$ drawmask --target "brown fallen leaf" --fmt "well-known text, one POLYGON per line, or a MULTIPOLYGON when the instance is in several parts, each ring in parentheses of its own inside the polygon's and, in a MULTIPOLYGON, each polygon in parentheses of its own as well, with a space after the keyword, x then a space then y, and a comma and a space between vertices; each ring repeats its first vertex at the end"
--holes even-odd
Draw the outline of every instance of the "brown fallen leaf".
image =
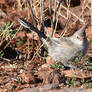
POLYGON ((66 77, 70 77, 81 78, 82 79, 83 78, 87 78, 92 77, 92 72, 86 72, 79 70, 62 70, 64 71, 60 71, 65 74, 66 77))

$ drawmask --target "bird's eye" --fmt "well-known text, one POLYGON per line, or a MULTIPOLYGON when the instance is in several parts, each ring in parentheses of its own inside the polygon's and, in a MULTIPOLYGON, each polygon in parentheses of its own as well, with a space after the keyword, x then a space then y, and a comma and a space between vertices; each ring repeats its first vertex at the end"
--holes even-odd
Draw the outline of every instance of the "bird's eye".
POLYGON ((81 39, 78 37, 77 35, 77 39, 81 39))

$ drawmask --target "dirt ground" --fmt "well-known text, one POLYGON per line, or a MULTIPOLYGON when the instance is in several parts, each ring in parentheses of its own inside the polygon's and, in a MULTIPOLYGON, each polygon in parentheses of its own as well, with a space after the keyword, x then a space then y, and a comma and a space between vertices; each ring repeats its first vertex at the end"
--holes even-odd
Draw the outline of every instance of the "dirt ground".
MULTIPOLYGON (((18 18, 23 17, 27 19, 30 23, 33 23, 32 20, 30 13, 30 8, 26 0, 0 0, 0 29, 3 27, 4 32, 1 32, 1 29, 0 32, 0 92, 48 92, 52 92, 48 90, 55 90, 55 92, 71 92, 71 90, 77 90, 72 92, 78 92, 76 91, 82 92, 88 88, 92 88, 92 35, 91 26, 90 24, 86 30, 87 38, 89 42, 89 46, 87 54, 79 61, 74 63, 77 66, 83 68, 83 71, 82 69, 76 70, 67 69, 59 68, 59 64, 53 67, 54 63, 53 59, 49 56, 46 50, 43 46, 41 48, 42 43, 36 33, 34 33, 34 36, 30 33, 28 29, 21 27, 19 23, 18 22, 18 18), (9 29, 15 30, 15 35, 6 37, 5 37, 1 35, 5 33, 8 28, 9 27, 4 28, 4 24, 8 24, 10 22, 14 23, 12 27, 9 29), (86 66, 86 63, 88 63, 88 66, 86 66), (59 90, 62 89, 62 91, 59 90), (70 88, 69 90, 67 89, 70 88), (73 88, 75 89, 70 89, 73 88)), ((69 22, 67 25, 67 6, 65 2, 62 2, 63 6, 61 6, 59 12, 57 13, 58 15, 58 22, 56 30, 55 37, 60 37, 65 29, 68 30, 65 34, 65 36, 70 36, 78 29, 83 25, 82 21, 86 22, 91 21, 91 0, 85 0, 81 0, 81 3, 77 2, 74 4, 73 0, 72 0, 71 4, 71 8, 69 9, 71 13, 71 17, 69 22), (84 8, 84 12, 82 12, 82 8, 84 8), (88 4, 86 8, 85 7, 88 2, 88 4), (87 3, 83 4, 84 1, 87 3), (64 19, 63 15, 64 16, 66 17, 64 19)), ((48 10, 49 4, 48 0, 45 0, 45 8, 46 10, 45 15, 46 19, 45 23, 47 30, 48 30, 47 35, 51 32, 51 29, 50 16, 53 16, 53 12, 52 15, 49 15, 48 10)), ((39 1, 41 0, 33 0, 33 4, 36 9, 35 19, 37 23, 37 27, 40 28, 41 23, 40 14, 40 8, 39 1)), ((91 89, 87 89, 87 92, 91 92, 92 90, 91 89)))

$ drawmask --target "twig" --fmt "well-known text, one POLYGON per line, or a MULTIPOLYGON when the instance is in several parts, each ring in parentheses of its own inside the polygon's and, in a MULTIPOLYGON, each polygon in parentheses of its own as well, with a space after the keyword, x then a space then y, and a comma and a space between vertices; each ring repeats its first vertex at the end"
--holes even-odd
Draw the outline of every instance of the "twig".
POLYGON ((55 8, 56 6, 54 13, 52 21, 52 31, 51 36, 53 36, 55 30, 54 29, 56 25, 57 12, 59 8, 61 3, 62 3, 62 0, 60 0, 57 6, 56 7, 57 0, 55 0, 55 8))
MULTIPOLYGON (((92 9, 91 11, 91 31, 92 29, 92 9)), ((92 8, 92 0, 91 1, 91 10, 92 8)))
POLYGON ((52 4, 52 0, 49 0, 49 10, 50 16, 52 12, 51 13, 52 4))
POLYGON ((41 6, 40 4, 41 8, 41 27, 40 31, 44 33, 44 27, 45 29, 44 20, 44 0, 40 0, 41 6))
POLYGON ((69 11, 70 5, 71 0, 69 0, 68 2, 67 0, 67 5, 68 7, 67 12, 67 16, 68 20, 66 22, 65 26, 64 31, 60 36, 60 38, 65 35, 66 31, 67 33, 68 25, 69 21, 70 23, 71 15, 69 11), (62 34, 63 34, 63 35, 62 36, 62 34))
MULTIPOLYGON (((85 22, 81 19, 75 14, 69 10, 70 14, 77 18, 79 21, 83 22, 85 22)), ((61 15, 62 14, 58 12, 56 13, 66 19, 67 19, 65 16, 61 15)), ((61 4, 60 7, 61 5, 63 9, 64 8, 66 11, 67 9, 67 8, 61 4)), ((58 0, 57 2, 59 3, 58 0)), ((55 11, 55 10, 54 9, 54 11, 55 11)))
POLYGON ((0 51, 1 54, 5 48, 10 44, 11 40, 15 38, 16 34, 18 33, 21 28, 21 25, 19 28, 12 38, 7 44, 2 51, 0 51))
POLYGON ((29 48, 30 48, 29 44, 30 46, 29 41, 29 37, 27 41, 28 43, 28 49, 27 47, 28 51, 28 54, 27 59, 31 58, 30 57, 30 53, 29 48))
POLYGON ((35 27, 37 27, 34 17, 34 15, 32 7, 32 0, 27 0, 30 7, 30 10, 33 23, 35 27))
POLYGON ((25 62, 24 65, 24 66, 28 66, 33 60, 35 56, 39 51, 43 45, 43 43, 35 53, 31 60, 25 62))
MULTIPOLYGON (((32 5, 32 0, 27 0, 30 8, 31 15, 34 26, 35 27, 37 27, 36 22, 34 18, 34 15, 32 5)), ((34 32, 32 32, 32 47, 34 50, 33 38, 34 40, 34 32)))
POLYGON ((68 20, 66 22, 65 26, 64 31, 60 36, 60 38, 64 36, 67 31, 68 27, 67 29, 69 23, 71 19, 71 14, 69 17, 68 15, 68 20))
MULTIPOLYGON (((84 7, 83 9, 82 7, 81 15, 80 13, 79 18, 83 15, 85 9, 88 5, 89 1, 88 2, 84 7)), ((75 20, 73 24, 74 24, 80 19, 78 19, 76 20, 75 20)), ((82 18, 82 20, 83 20, 83 19, 82 18)), ((84 21, 83 22, 84 24, 84 21)))

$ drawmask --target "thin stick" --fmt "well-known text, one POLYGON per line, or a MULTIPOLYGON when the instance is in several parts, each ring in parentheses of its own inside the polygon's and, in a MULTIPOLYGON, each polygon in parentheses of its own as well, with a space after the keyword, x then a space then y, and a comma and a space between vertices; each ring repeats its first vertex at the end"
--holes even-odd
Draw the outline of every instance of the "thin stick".
MULTIPOLYGON (((51 22, 51 28, 53 28, 53 25, 52 24, 53 24, 53 21, 52 21, 53 17, 51 15, 52 14, 52 10, 51 9, 52 9, 52 0, 49 0, 49 14, 50 14, 50 22, 51 22)), ((52 32, 51 32, 50 36, 52 36, 52 32)), ((53 29, 52 30, 53 30, 53 29)))
MULTIPOLYGON (((81 17, 83 14, 85 10, 88 5, 89 1, 88 2, 84 7, 83 9, 82 7, 81 15, 80 13, 79 18, 81 18, 81 17)), ((74 24, 79 20, 81 19, 79 19, 76 20, 72 23, 74 24)), ((82 18, 82 20, 83 20, 83 19, 82 18)), ((83 22, 84 24, 84 21, 83 22)))
POLYGON ((71 14, 69 17, 68 15, 68 20, 66 22, 65 26, 64 31, 60 36, 60 38, 64 36, 67 31, 68 27, 67 29, 69 23, 71 19, 71 14))
POLYGON ((61 3, 62 3, 62 0, 60 0, 57 6, 56 7, 57 0, 55 0, 55 8, 56 6, 54 13, 52 23, 52 31, 51 36, 53 36, 55 25, 56 27, 56 24, 57 12, 59 8, 61 3))
MULTIPOLYGON (((83 22, 85 22, 81 19, 75 14, 69 10, 70 14, 77 18, 79 21, 83 22)), ((61 15, 62 14, 58 12, 56 13, 66 19, 67 19, 65 16, 61 15)), ((61 4, 60 7, 61 5, 63 9, 64 8, 66 11, 67 9, 67 8, 61 4)), ((59 3, 58 0, 57 2, 59 3)), ((54 9, 54 11, 55 11, 55 10, 54 9)))
POLYGON ((91 31, 92 29, 92 0, 91 1, 91 31))
POLYGON ((40 31, 44 33, 44 27, 45 29, 44 20, 44 0, 40 0, 41 4, 40 3, 41 9, 41 27, 40 31))
POLYGON ((54 7, 55 9, 54 14, 51 21, 51 29, 52 27, 51 38, 53 36, 54 32, 54 28, 56 20, 55 16, 56 18, 55 14, 56 16, 55 12, 56 14, 56 0, 54 1, 55 3, 54 2, 54 7))
POLYGON ((43 45, 43 43, 35 53, 31 60, 25 62, 24 65, 24 66, 28 66, 33 60, 35 56, 39 51, 43 45))
POLYGON ((28 54, 27 59, 31 58, 30 57, 30 53, 29 48, 30 48, 29 44, 30 46, 29 42, 30 42, 28 37, 27 43, 28 41, 28 46, 27 51, 28 49, 28 54))
POLYGON ((34 17, 34 15, 32 7, 32 0, 27 0, 30 7, 30 10, 33 23, 35 27, 37 27, 34 17))
POLYGON ((52 4, 52 0, 49 0, 49 10, 50 16, 52 12, 51 13, 52 4))
MULTIPOLYGON (((37 27, 34 17, 34 15, 32 5, 32 0, 27 0, 30 8, 30 11, 32 19, 34 26, 35 27, 37 27)), ((34 32, 32 32, 32 46, 34 50, 33 40, 34 36, 34 32)))
POLYGON ((66 33, 68 28, 68 24, 70 21, 70 19, 71 15, 69 11, 70 8, 70 4, 71 0, 70 0, 68 1, 67 2, 67 7, 68 5, 67 12, 67 17, 68 19, 65 25, 65 26, 64 30, 63 35, 60 36, 60 38, 66 34, 64 33, 66 33))
POLYGON ((18 33, 21 28, 21 26, 20 26, 17 31, 12 38, 3 49, 1 52, 0 50, 0 53, 2 53, 5 48, 10 44, 11 40, 15 38, 16 34, 18 33))

